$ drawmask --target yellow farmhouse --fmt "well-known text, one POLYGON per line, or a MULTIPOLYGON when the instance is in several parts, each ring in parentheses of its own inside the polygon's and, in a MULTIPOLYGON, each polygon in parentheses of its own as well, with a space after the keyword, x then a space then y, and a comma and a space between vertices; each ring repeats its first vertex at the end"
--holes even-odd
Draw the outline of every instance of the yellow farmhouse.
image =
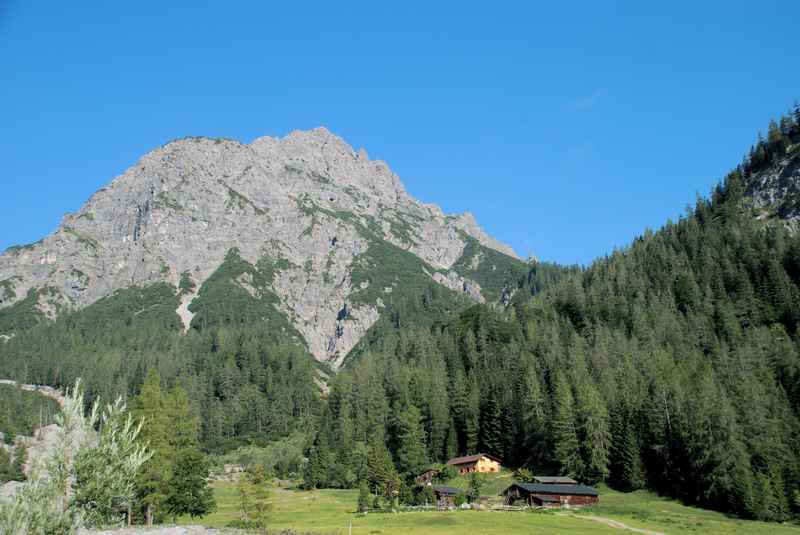
POLYGON ((485 473, 501 471, 501 462, 498 458, 488 454, 480 453, 478 454, 450 459, 446 465, 453 466, 458 470, 460 474, 464 474, 474 472, 485 473))

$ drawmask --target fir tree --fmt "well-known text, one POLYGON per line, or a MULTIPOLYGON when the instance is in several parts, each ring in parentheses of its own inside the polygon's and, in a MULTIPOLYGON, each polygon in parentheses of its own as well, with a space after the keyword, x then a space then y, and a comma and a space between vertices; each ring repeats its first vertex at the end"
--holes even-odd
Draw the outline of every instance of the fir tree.
POLYGON ((208 485, 209 464, 204 454, 190 446, 179 451, 175 460, 168 490, 164 503, 167 512, 173 516, 174 521, 181 515, 188 515, 193 518, 206 515, 214 511, 216 507, 212 488, 208 485))

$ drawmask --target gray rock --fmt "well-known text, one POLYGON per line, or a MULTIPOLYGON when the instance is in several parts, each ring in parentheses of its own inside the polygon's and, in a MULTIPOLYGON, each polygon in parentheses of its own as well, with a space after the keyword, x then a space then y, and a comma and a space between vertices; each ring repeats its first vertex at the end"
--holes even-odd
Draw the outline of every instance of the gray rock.
POLYGON ((797 232, 800 228, 800 143, 787 148, 787 156, 777 162, 766 170, 749 177, 747 193, 750 197, 760 219, 780 218, 790 231, 797 232))
MULTIPOLYGON (((353 260, 369 246, 359 228, 362 224, 381 232, 382 238, 416 255, 435 269, 447 272, 464 251, 466 235, 516 259, 515 251, 484 233, 471 214, 445 215, 439 207, 417 201, 406 192, 400 180, 383 161, 370 160, 364 150, 357 152, 323 127, 308 131, 296 131, 283 138, 261 137, 246 145, 232 140, 188 138, 171 142, 145 155, 137 163, 93 195, 77 213, 66 215, 57 230, 36 244, 11 248, 0 256, 0 309, 24 299, 30 289, 42 289, 36 306, 50 319, 65 310, 82 308, 122 288, 165 281, 177 287, 182 273, 189 272, 197 289, 215 271, 231 248, 237 248, 244 260, 253 263, 266 256, 287 261, 275 275, 270 289, 280 298, 278 306, 302 336, 313 355, 336 366, 379 317, 378 304, 353 306, 347 322, 339 321, 336 314, 354 290, 350 278, 353 260)), ((484 301, 479 285, 452 274, 434 276, 434 280, 484 301)), ((189 307, 195 294, 183 295, 178 313, 187 328, 192 316, 189 307)), ((247 290, 248 281, 241 279, 238 283, 247 290)))

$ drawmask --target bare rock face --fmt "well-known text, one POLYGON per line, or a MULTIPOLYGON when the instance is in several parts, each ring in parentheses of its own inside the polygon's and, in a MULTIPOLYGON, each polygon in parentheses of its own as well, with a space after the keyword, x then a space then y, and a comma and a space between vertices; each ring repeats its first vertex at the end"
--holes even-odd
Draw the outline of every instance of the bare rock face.
MULTIPOLYGON (((193 290, 182 293, 178 313, 187 328, 192 320, 192 302, 205 281, 217 270, 230 250, 236 249, 243 260, 254 265, 266 257, 275 265, 268 290, 279 297, 275 307, 285 314, 315 357, 335 366, 379 317, 379 304, 351 304, 353 262, 371 245, 360 229, 369 228, 390 243, 413 254, 439 272, 435 278, 440 283, 484 301, 478 284, 446 272, 460 257, 468 239, 517 259, 512 249, 488 236, 469 213, 455 216, 445 215, 438 206, 421 203, 407 194, 400 180, 384 162, 369 160, 364 150, 358 152, 322 127, 309 131, 296 131, 284 138, 261 137, 248 144, 222 139, 188 138, 169 143, 145 155, 132 167, 93 195, 77 213, 66 215, 57 231, 35 244, 10 248, 0 256, 0 309, 10 306, 35 293, 36 308, 51 319, 62 311, 82 308, 122 288, 165 282, 179 288, 182 278, 191 282, 193 290), (350 302, 347 321, 342 321, 339 311, 350 302)), ((244 276, 236 282, 249 293, 262 291, 244 276)))
POLYGON ((747 194, 751 197, 753 206, 759 213, 760 219, 775 218, 780 219, 788 229, 794 232, 800 231, 800 143, 789 147, 786 156, 764 171, 750 177, 747 194))

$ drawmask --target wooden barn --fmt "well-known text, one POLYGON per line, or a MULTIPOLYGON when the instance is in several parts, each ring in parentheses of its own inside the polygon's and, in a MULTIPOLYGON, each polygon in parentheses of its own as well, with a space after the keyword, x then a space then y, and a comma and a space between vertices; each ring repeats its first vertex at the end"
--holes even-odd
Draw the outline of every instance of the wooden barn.
POLYGON ((450 459, 446 465, 453 466, 458 470, 460 474, 465 474, 475 472, 483 473, 498 472, 501 470, 501 460, 489 454, 479 453, 478 454, 450 459))
POLYGON ((433 491, 437 501, 437 507, 441 510, 455 508, 455 498, 461 491, 460 489, 443 485, 432 485, 430 487, 433 491))
POLYGON ((592 487, 577 484, 537 483, 514 483, 503 492, 506 504, 511 505, 520 500, 524 500, 527 505, 543 507, 579 507, 599 503, 599 493, 592 487))

